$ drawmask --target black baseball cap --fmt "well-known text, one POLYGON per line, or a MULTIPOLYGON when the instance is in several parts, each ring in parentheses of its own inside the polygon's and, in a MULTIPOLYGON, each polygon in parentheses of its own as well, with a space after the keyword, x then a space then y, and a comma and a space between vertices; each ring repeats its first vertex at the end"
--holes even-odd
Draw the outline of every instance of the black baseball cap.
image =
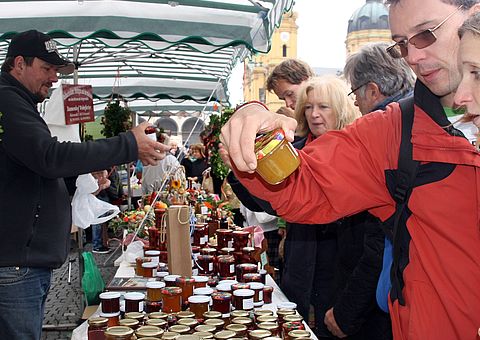
POLYGON ((7 53, 7 57, 14 57, 18 56, 31 57, 36 57, 48 63, 59 67, 58 72, 62 74, 69 74, 73 72, 75 68, 74 64, 60 55, 57 48, 56 43, 50 36, 36 30, 31 30, 19 33, 14 36, 11 41, 7 53))

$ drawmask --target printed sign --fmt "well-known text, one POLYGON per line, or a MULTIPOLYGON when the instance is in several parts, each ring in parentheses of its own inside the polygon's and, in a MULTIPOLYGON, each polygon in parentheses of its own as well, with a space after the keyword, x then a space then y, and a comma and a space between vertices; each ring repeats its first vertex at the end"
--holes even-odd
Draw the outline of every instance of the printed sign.
POLYGON ((65 118, 65 122, 67 125, 76 124, 94 121, 94 112, 92 92, 92 85, 76 85, 62 84, 65 118))

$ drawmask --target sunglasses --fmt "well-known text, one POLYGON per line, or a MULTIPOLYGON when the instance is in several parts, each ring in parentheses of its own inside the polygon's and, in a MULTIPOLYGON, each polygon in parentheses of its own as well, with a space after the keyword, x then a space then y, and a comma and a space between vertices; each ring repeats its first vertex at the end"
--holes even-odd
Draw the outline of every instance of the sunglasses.
POLYGON ((353 94, 358 90, 364 86, 370 83, 370 81, 369 81, 367 82, 366 82, 359 86, 351 90, 352 91, 348 93, 347 96, 349 96, 353 94))
POLYGON ((416 47, 414 48, 421 49, 426 48, 436 42, 437 38, 434 32, 438 29, 447 21, 457 12, 464 6, 461 5, 457 8, 436 26, 434 28, 430 28, 416 34, 409 39, 405 39, 401 41, 397 42, 392 45, 388 47, 386 51, 394 58, 404 58, 408 56, 408 43, 416 47))

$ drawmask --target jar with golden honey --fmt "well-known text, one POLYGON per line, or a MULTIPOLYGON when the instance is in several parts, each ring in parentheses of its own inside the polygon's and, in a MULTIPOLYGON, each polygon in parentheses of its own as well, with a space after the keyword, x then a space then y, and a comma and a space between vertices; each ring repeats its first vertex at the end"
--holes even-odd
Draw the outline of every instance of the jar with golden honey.
POLYGON ((118 313, 100 313, 100 317, 105 318, 107 318, 107 326, 109 327, 118 326, 119 324, 120 316, 120 312, 116 312, 118 313))
POLYGON ((162 297, 161 290, 166 286, 164 282, 155 281, 151 281, 146 283, 147 294, 146 295, 148 301, 161 301, 162 297))
POLYGON ((144 277, 148 278, 152 278, 156 277, 157 267, 158 267, 158 263, 150 262, 145 262, 140 266, 142 266, 143 276, 144 277))
POLYGON ((194 313, 195 314, 195 318, 200 319, 204 316, 202 315, 209 310, 210 298, 209 296, 197 295, 193 295, 188 298, 189 305, 190 311, 194 313))
POLYGON ((106 340, 133 340, 133 336, 134 332, 131 328, 123 326, 113 326, 115 327, 110 327, 104 332, 106 340))
POLYGON ((166 287, 161 290, 162 298, 162 311, 166 313, 176 313, 181 311, 182 301, 182 289, 179 287, 166 287))
POLYGON ((188 298, 193 295, 193 291, 195 282, 195 279, 191 277, 181 276, 176 279, 176 286, 181 288, 182 290, 182 302, 184 306, 188 306, 188 298))
POLYGON ((108 326, 108 319, 103 317, 92 317, 88 319, 88 330, 87 332, 88 340, 104 340, 105 338, 104 333, 108 326))
POLYGON ((138 276, 142 276, 143 278, 144 274, 142 264, 146 262, 150 262, 151 260, 151 258, 142 257, 138 257, 135 259, 136 265, 135 270, 135 274, 138 276))

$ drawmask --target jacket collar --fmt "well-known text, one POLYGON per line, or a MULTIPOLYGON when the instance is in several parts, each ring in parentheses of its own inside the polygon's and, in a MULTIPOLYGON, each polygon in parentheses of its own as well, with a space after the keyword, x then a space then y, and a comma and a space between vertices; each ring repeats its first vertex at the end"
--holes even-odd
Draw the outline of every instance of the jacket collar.
POLYGON ((44 100, 42 99, 41 99, 36 95, 29 91, 25 86, 9 73, 7 72, 3 72, 2 70, 0 77, 1 79, 9 85, 13 86, 20 89, 28 98, 32 105, 36 107, 36 103, 40 103, 44 100))
POLYGON ((416 161, 439 162, 480 166, 480 158, 478 153, 474 147, 464 138, 462 133, 452 127, 441 105, 439 97, 432 93, 424 84, 417 80, 414 93, 415 105, 415 113, 412 131, 413 157, 416 161))

